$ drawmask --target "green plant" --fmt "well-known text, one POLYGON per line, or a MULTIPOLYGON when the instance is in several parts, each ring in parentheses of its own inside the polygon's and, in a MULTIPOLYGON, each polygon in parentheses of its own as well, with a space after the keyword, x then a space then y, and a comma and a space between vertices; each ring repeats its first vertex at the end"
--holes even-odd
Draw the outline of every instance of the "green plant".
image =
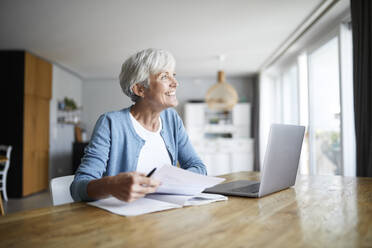
POLYGON ((65 108, 67 110, 76 110, 77 108, 77 106, 75 102, 71 97, 71 99, 67 97, 64 98, 65 108))

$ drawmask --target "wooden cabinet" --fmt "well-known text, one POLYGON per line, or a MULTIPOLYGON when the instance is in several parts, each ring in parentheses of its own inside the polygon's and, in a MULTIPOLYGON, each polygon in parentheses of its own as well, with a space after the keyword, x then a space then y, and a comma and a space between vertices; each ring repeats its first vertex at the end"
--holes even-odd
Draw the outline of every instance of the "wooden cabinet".
POLYGON ((8 194, 12 197, 17 197, 24 196, 44 190, 48 188, 49 134, 49 105, 51 97, 52 85, 52 65, 45 61, 29 53, 22 51, 0 51, 0 70, 3 77, 2 82, 0 87, 2 95, 0 102, 3 108, 0 137, 0 143, 9 144, 13 146, 11 161, 8 177, 8 194))

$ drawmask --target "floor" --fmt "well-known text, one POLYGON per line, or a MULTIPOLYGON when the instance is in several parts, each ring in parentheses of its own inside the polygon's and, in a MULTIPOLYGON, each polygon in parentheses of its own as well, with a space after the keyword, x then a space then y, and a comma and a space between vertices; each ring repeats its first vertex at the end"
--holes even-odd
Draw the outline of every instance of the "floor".
POLYGON ((52 206, 52 203, 49 191, 44 191, 33 195, 21 198, 9 198, 7 202, 3 200, 4 210, 5 214, 9 214, 22 211, 52 206))

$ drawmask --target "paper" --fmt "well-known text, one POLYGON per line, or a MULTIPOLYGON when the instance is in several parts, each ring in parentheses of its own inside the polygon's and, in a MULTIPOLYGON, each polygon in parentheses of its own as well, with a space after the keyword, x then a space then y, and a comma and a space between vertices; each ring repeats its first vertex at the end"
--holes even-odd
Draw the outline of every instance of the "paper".
POLYGON ((108 198, 104 199, 93 202, 89 202, 88 204, 96 207, 104 209, 108 211, 119 215, 128 216, 134 216, 154 212, 161 211, 174 208, 181 208, 183 205, 177 205, 172 203, 155 200, 152 199, 142 198, 130 203, 125 202, 117 199, 113 197, 108 198))
POLYGON ((225 196, 217 194, 216 194, 198 193, 200 194, 192 196, 182 195, 176 195, 170 194, 172 195, 162 194, 150 194, 146 196, 146 198, 151 199, 167 202, 183 206, 200 205, 206 204, 218 201, 223 201, 229 199, 225 196))
POLYGON ((150 195, 146 195, 145 198, 150 199, 167 202, 172 203, 177 205, 182 206, 186 203, 186 201, 192 198, 194 196, 184 195, 166 194, 148 194, 150 195))
POLYGON ((184 205, 185 206, 201 205, 208 204, 214 202, 220 201, 224 201, 228 200, 228 197, 221 195, 217 194, 201 193, 198 195, 194 196, 186 201, 184 205))
POLYGON ((112 197, 88 203, 90 205, 107 210, 118 215, 131 216, 139 215, 159 211, 187 206, 207 204, 213 202, 227 200, 227 197, 221 195, 201 193, 205 188, 212 187, 226 179, 221 178, 204 176, 175 167, 166 165, 156 170, 152 177, 158 180, 162 183, 155 193, 147 195, 143 198, 137 200, 133 202, 129 203, 124 202, 112 197))
POLYGON ((206 188, 212 187, 217 184, 222 182, 226 179, 216 177, 206 176, 191 172, 174 166, 168 165, 164 165, 156 170, 152 177, 153 178, 158 180, 162 183, 156 192, 159 193, 175 194, 188 195, 193 195, 197 194, 201 192, 206 188))
POLYGON ((119 200, 113 197, 111 197, 93 202, 89 202, 88 204, 99 208, 104 209, 115 214, 126 216, 134 216, 154 212, 177 208, 181 208, 184 206, 202 205, 207 204, 218 201, 224 201, 228 199, 226 196, 215 194, 211 194, 201 193, 195 196, 178 195, 170 194, 172 195, 160 194, 151 194, 137 200, 133 202, 129 203, 119 200))

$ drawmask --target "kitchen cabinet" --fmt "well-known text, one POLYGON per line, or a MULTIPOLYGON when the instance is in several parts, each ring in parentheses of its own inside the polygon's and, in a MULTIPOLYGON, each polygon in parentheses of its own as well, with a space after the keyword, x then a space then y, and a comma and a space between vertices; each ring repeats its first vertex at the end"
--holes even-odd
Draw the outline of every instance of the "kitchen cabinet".
POLYGON ((239 103, 230 111, 214 111, 209 109, 205 103, 187 103, 185 106, 185 124, 190 140, 199 156, 200 156, 206 166, 209 175, 219 175, 241 171, 253 171, 254 151, 253 153, 254 141, 251 137, 251 107, 250 103, 239 103))

